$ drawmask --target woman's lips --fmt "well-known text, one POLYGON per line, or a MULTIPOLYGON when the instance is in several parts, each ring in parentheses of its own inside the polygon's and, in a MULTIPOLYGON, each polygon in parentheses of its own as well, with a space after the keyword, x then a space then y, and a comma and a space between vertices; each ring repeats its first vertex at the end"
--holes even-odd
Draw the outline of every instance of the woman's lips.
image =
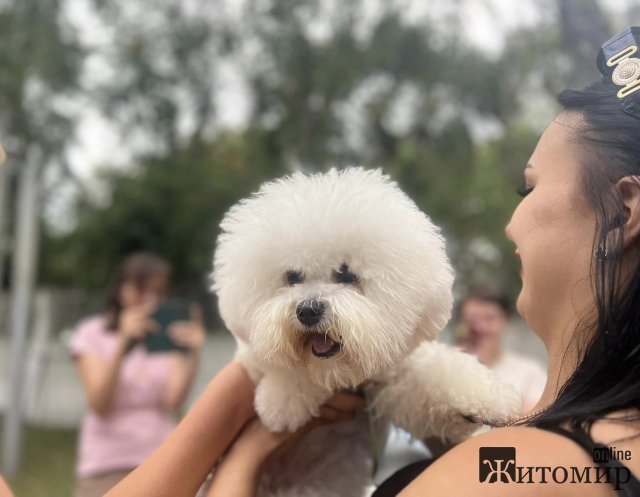
MULTIPOLYGON (((521 262, 521 256, 518 250, 517 251, 516 249, 515 254, 521 262)), ((522 278, 524 274, 524 271, 522 267, 520 269, 520 277, 522 278)))

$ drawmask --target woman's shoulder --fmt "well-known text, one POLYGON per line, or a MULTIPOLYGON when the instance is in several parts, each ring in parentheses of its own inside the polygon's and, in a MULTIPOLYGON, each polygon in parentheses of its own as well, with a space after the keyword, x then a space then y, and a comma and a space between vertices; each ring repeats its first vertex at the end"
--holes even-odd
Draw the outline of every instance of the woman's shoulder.
POLYGON ((100 349, 104 341, 109 339, 109 331, 107 329, 105 316, 96 314, 85 318, 80 321, 76 327, 69 344, 72 355, 78 355, 82 353, 90 352, 94 349, 100 349))
POLYGON ((74 335, 102 335, 110 333, 107 327, 107 320, 105 314, 93 314, 95 315, 87 316, 79 321, 75 328, 74 335))
POLYGON ((615 494, 611 485, 586 483, 586 475, 596 471, 592 456, 570 439, 556 433, 532 427, 510 427, 496 429, 469 439, 455 447, 438 459, 419 477, 401 493, 401 497, 421 497, 427 494, 431 497, 453 497, 473 495, 479 497, 605 497, 615 494))

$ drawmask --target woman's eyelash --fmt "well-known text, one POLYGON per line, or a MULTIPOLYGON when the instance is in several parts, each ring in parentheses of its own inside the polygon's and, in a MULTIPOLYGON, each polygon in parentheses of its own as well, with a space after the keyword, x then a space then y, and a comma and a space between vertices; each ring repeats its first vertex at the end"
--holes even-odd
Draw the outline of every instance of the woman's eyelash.
POLYGON ((533 191, 533 187, 530 187, 527 186, 523 187, 519 187, 516 191, 517 194, 524 198, 525 197, 530 193, 533 191))

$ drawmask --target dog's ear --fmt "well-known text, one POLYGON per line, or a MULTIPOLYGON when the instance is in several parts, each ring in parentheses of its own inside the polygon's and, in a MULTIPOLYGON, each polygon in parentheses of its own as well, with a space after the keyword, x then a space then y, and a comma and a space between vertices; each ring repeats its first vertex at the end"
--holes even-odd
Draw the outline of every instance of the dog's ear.
POLYGON ((417 327, 416 334, 418 341, 433 341, 437 339, 440 334, 444 329, 451 318, 453 306, 453 296, 452 292, 445 292, 439 299, 431 301, 423 310, 422 317, 417 327))
POLYGON ((434 323, 429 314, 425 313, 422 318, 417 328, 416 333, 416 337, 419 342, 426 340, 428 341, 432 341, 436 340, 443 328, 438 327, 436 323, 434 323))

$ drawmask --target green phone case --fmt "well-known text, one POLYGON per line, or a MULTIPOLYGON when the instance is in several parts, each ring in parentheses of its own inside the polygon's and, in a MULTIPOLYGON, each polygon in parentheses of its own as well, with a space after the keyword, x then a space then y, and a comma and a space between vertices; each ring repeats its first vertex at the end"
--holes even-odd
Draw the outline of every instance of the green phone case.
POLYGON ((146 347, 149 352, 159 352, 176 351, 188 352, 189 348, 179 345, 172 341, 168 333, 169 328, 172 323, 179 321, 190 321, 190 316, 189 307, 187 303, 179 301, 171 301, 161 304, 150 317, 160 325, 156 332, 147 334, 145 339, 146 347))

